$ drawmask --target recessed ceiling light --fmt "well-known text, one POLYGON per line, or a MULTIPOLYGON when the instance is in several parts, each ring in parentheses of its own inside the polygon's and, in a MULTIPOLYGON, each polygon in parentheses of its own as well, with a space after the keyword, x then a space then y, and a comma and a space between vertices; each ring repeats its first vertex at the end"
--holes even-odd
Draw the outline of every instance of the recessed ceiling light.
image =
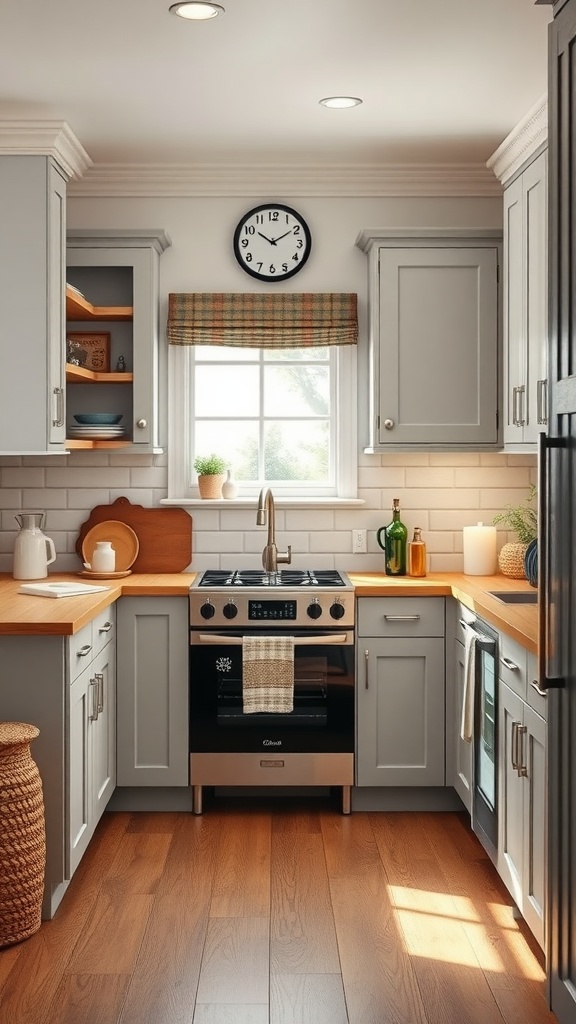
POLYGON ((362 104, 362 99, 350 96, 333 96, 324 98, 319 101, 320 104, 330 108, 344 108, 356 106, 362 104))
POLYGON ((169 11, 173 14, 188 20, 209 20, 225 13, 225 9, 221 5, 209 2, 206 0, 183 0, 170 6, 169 11))

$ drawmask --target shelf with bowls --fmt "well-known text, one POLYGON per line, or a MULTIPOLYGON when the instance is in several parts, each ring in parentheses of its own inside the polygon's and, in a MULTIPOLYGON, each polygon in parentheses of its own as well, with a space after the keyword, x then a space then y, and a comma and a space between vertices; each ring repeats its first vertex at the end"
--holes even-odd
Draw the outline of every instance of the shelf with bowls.
POLYGON ((124 447, 131 442, 125 435, 125 428, 119 424, 123 417, 121 413, 101 413, 74 414, 75 424, 69 425, 68 430, 69 437, 67 443, 70 448, 113 448, 124 447))

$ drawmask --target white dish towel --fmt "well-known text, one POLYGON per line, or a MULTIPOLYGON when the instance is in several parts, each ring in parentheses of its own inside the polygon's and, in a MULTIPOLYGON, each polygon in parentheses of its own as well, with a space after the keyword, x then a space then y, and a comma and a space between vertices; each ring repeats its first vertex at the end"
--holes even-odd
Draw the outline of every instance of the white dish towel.
POLYGON ((475 679, 476 645, 477 639, 476 634, 473 629, 467 627, 465 638, 464 677, 464 688, 460 734, 462 739, 468 742, 472 742, 474 725, 475 679))
POLYGON ((294 638, 285 636, 261 636, 259 637, 244 637, 242 647, 243 673, 243 713, 290 713, 293 709, 294 671, 294 638))

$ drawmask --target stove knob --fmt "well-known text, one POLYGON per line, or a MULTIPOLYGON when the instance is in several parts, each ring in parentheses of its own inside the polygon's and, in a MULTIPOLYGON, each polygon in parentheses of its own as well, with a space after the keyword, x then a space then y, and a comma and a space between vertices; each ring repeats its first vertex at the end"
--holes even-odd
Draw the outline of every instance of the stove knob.
POLYGON ((333 619, 340 619, 344 616, 345 612, 344 606, 340 603, 336 601, 331 605, 330 610, 330 614, 333 619))
POLYGON ((322 608, 318 602, 317 598, 314 598, 313 602, 308 606, 307 611, 308 616, 313 619, 317 619, 321 616, 322 612, 322 608))
POLYGON ((213 605, 208 601, 200 607, 200 613, 203 618, 207 620, 211 619, 215 613, 215 609, 213 605))
POLYGON ((228 619, 232 619, 236 617, 238 613, 238 609, 233 601, 229 601, 223 608, 223 612, 224 616, 228 619))

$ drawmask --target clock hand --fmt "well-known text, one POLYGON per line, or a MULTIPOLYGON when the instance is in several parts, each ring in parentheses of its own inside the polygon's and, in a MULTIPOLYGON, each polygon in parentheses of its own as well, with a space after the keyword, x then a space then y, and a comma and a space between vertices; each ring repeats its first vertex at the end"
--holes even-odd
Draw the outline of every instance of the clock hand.
POLYGON ((266 240, 272 245, 276 245, 276 240, 274 239, 269 238, 265 235, 262 232, 258 231, 258 234, 266 240))
POLYGON ((280 240, 293 232, 290 230, 279 236, 273 240, 273 244, 275 244, 280 240))

